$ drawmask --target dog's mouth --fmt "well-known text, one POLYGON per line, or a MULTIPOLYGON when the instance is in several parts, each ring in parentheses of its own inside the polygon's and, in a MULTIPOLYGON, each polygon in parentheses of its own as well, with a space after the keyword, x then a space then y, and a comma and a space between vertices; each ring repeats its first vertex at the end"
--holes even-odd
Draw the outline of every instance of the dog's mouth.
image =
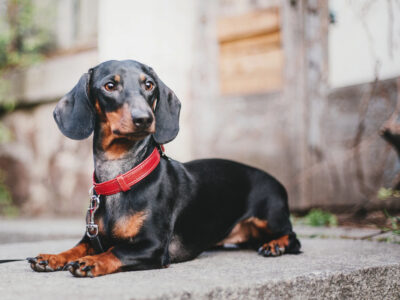
POLYGON ((131 140, 135 141, 143 139, 149 135, 153 134, 155 132, 150 130, 145 130, 129 132, 122 132, 119 130, 113 130, 113 135, 116 136, 117 139, 124 139, 131 140))

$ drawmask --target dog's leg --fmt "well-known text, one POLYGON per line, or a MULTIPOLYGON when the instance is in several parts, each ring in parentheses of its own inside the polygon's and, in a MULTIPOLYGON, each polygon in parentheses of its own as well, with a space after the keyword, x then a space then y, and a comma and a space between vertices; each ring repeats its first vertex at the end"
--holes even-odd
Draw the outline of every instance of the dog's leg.
POLYGON ((58 271, 63 270, 64 266, 69 262, 74 261, 84 256, 89 255, 94 253, 94 250, 90 246, 88 242, 83 239, 83 240, 74 247, 68 250, 58 254, 40 254, 33 258, 27 258, 28 262, 33 270, 39 272, 47 272, 58 271))
POLYGON ((258 249, 258 253, 264 256, 278 256, 287 253, 299 253, 300 248, 300 244, 296 237, 296 235, 290 228, 288 234, 284 233, 278 233, 277 229, 279 229, 281 225, 277 226, 270 226, 270 223, 274 224, 274 219, 270 222, 255 217, 251 217, 236 224, 232 231, 224 240, 216 245, 235 244, 241 247, 258 249))
POLYGON ((70 271, 73 276, 80 277, 95 277, 127 270, 139 270, 160 268, 168 266, 168 258, 163 260, 164 252, 163 247, 154 247, 154 242, 148 242, 153 245, 150 249, 147 242, 146 243, 134 244, 119 244, 100 254, 91 256, 87 256, 77 259, 77 260, 66 265, 66 269, 70 271))
POLYGON ((113 248, 110 248, 109 250, 103 253, 97 255, 89 256, 85 256, 80 258, 75 261, 68 263, 66 267, 74 276, 79 277, 95 277, 108 274, 114 273, 120 271, 122 264, 121 260, 112 252, 113 248))
POLYGON ((259 234, 256 240, 258 243, 258 253, 263 256, 278 256, 287 253, 300 253, 301 245, 293 231, 292 225, 290 221, 290 215, 288 205, 288 196, 286 190, 283 185, 274 178, 269 176, 264 178, 266 180, 255 189, 249 199, 250 203, 249 207, 252 209, 252 214, 261 221, 253 222, 258 229, 259 234))
POLYGON ((296 254, 300 252, 301 245, 292 229, 292 226, 289 218, 289 214, 286 208, 277 209, 278 205, 268 212, 268 220, 265 224, 265 226, 261 226, 256 223, 254 225, 258 226, 260 231, 264 231, 264 235, 260 234, 258 239, 262 246, 258 248, 258 253, 264 257, 273 256, 279 256, 286 253, 296 254))
POLYGON ((258 248, 258 253, 264 257, 273 256, 279 256, 286 253, 296 254, 300 252, 301 245, 292 229, 292 226, 289 218, 289 214, 286 208, 277 209, 278 205, 268 212, 268 221, 262 222, 253 222, 253 225, 258 228, 259 232, 257 240, 261 243, 261 247, 258 248))

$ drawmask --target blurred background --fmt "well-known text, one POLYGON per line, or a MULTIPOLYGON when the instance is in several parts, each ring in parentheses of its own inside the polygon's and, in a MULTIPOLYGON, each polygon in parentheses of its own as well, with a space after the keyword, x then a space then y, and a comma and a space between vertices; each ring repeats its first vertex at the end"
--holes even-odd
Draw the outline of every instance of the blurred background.
POLYGON ((181 129, 177 139, 167 145, 167 154, 180 161, 210 157, 229 158, 263 169, 277 177, 288 188, 291 210, 301 215, 316 207, 342 216, 341 222, 357 219, 368 220, 385 216, 384 210, 393 214, 400 210, 399 160, 395 150, 400 140, 400 127, 397 122, 400 109, 400 0, 284 0, 147 0, 0 0, 0 174, 0 214, 4 216, 83 216, 86 209, 93 165, 90 140, 72 141, 61 135, 53 120, 52 111, 58 99, 71 89, 83 73, 100 62, 111 59, 133 59, 152 66, 165 83, 175 92, 182 102, 181 129))

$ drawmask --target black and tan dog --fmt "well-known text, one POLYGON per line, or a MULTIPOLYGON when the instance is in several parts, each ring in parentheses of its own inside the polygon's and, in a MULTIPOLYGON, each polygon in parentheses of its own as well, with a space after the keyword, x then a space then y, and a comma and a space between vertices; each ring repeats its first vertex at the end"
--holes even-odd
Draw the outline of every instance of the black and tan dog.
MULTIPOLYGON (((122 271, 168 267, 169 264, 191 260, 207 249, 227 243, 246 245, 255 248, 263 256, 278 256, 284 253, 299 253, 300 245, 290 223, 286 189, 274 178, 260 170, 231 161, 216 159, 195 160, 184 164, 163 157, 156 168, 146 177, 128 190, 107 196, 100 196, 100 205, 95 215, 95 221, 99 228, 98 237, 104 249, 103 253, 96 253, 87 235, 73 248, 57 255, 43 254, 28 259, 33 270, 41 272, 68 269, 73 275, 81 277, 98 276, 122 271)), ((179 130, 180 102, 172 91, 162 82, 151 68, 135 61, 106 61, 83 75, 76 86, 60 100, 54 112, 55 119, 62 133, 71 139, 85 139, 94 131, 93 148, 96 180, 102 183, 128 171, 146 159, 158 145, 174 140, 179 130)))

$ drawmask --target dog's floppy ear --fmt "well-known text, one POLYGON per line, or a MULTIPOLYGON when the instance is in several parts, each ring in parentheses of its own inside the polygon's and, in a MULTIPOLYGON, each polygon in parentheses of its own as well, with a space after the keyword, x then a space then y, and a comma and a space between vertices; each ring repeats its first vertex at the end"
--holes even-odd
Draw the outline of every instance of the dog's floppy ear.
POLYGON ((157 101, 155 109, 156 131, 153 135, 155 141, 160 144, 164 144, 169 142, 174 139, 177 135, 179 131, 179 119, 181 104, 179 100, 171 89, 166 86, 159 78, 155 72, 150 68, 151 75, 155 78, 156 84, 158 88, 158 92, 157 101))
POLYGON ((59 101, 53 113, 54 118, 61 132, 66 136, 72 139, 79 140, 87 138, 93 132, 94 126, 95 114, 94 109, 89 99, 88 94, 89 74, 85 73, 81 77, 76 86, 59 101))

